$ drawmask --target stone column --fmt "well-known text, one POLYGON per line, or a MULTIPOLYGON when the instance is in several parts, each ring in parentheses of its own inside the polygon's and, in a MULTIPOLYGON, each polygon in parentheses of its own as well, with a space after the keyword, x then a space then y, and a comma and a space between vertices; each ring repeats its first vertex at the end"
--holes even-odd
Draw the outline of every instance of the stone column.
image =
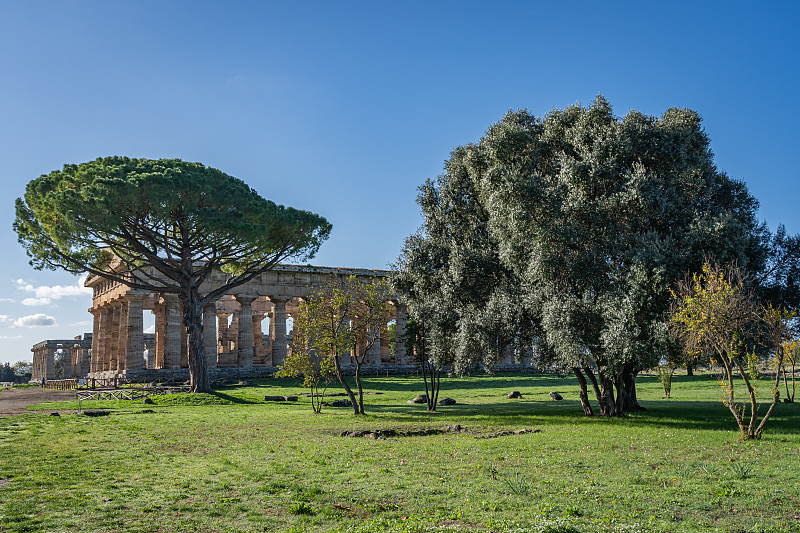
POLYGON ((397 301, 393 301, 396 310, 395 323, 395 351, 396 363, 400 365, 405 365, 409 364, 408 358, 406 351, 405 337, 407 321, 408 318, 406 305, 402 304, 397 301))
POLYGON ((109 327, 107 327, 107 344, 106 348, 108 365, 106 369, 112 371, 117 371, 118 355, 120 320, 120 301, 114 300, 109 303, 109 327))
POLYGON ((102 307, 98 307, 93 309, 93 314, 95 314, 95 324, 97 328, 97 332, 93 333, 92 344, 92 372, 101 372, 103 369, 103 359, 105 350, 104 345, 104 340, 105 314, 102 307))
POLYGON ((226 339, 228 328, 228 319, 231 315, 231 313, 219 312, 216 314, 217 318, 217 340, 218 346, 217 350, 218 356, 218 363, 224 360, 227 364, 227 360, 221 355, 229 353, 229 344, 226 339))
POLYGON ((45 371, 45 378, 49 380, 51 379, 55 379, 55 371, 54 364, 55 348, 45 348, 44 352, 46 360, 45 363, 46 366, 45 371))
POLYGON ((145 365, 143 354, 144 350, 143 315, 143 301, 148 293, 136 291, 129 291, 126 296, 128 301, 128 308, 126 326, 126 335, 127 339, 126 348, 126 368, 130 370, 136 370, 143 369, 145 365))
POLYGON ((274 305, 274 320, 270 320, 270 325, 272 341, 272 366, 278 366, 282 365, 286 357, 287 353, 286 324, 286 303, 288 299, 276 297, 269 297, 274 305))
POLYGON ((128 333, 128 323, 129 305, 127 299, 121 299, 119 309, 119 325, 117 347, 117 365, 116 370, 121 372, 127 368, 127 355, 128 333))
POLYGON ((99 347, 100 335, 100 324, 102 315, 99 309, 92 308, 88 310, 93 316, 93 330, 91 350, 91 357, 89 367, 89 372, 93 373, 99 371, 100 363, 99 355, 101 351, 99 347))
POLYGON ((159 369, 164 367, 165 341, 166 315, 164 302, 160 299, 155 305, 153 311, 155 315, 155 341, 154 354, 148 359, 148 368, 159 369))
POLYGON ((238 340, 237 344, 238 352, 238 368, 251 368, 253 365, 253 334, 252 303, 257 297, 257 295, 246 294, 234 295, 240 306, 238 325, 238 340))
POLYGON ((84 345, 79 348, 79 353, 81 354, 80 363, 80 371, 77 377, 80 378, 85 377, 89 374, 90 370, 91 360, 91 350, 84 345))
POLYGON ((35 381, 40 380, 39 363, 39 352, 35 348, 31 348, 32 355, 32 367, 31 374, 32 372, 31 381, 35 381))
POLYGON ((107 303, 100 307, 100 331, 98 331, 98 341, 97 346, 100 351, 97 355, 97 370, 101 372, 108 370, 108 336, 109 324, 111 320, 111 308, 107 303))
MULTIPOLYGON (((263 343, 262 322, 265 317, 263 313, 259 313, 252 316, 252 322, 253 342, 254 346, 261 346, 263 343)), ((254 356, 255 354, 255 348, 254 350, 254 356)))
POLYGON ((207 304, 203 308, 203 337, 207 368, 211 369, 217 367, 217 333, 216 328, 217 324, 216 305, 215 301, 207 304))
POLYGON ((372 344, 367 351, 365 360, 365 364, 369 366, 379 366, 381 362, 380 344, 381 330, 382 329, 379 324, 377 327, 369 326, 368 339, 374 339, 372 344))
POLYGON ((69 378, 75 378, 80 376, 81 349, 78 345, 74 345, 67 349, 69 354, 71 368, 69 378))
POLYGON ((175 369, 180 367, 181 347, 181 327, 179 302, 177 295, 171 294, 164 294, 162 297, 165 307, 164 348, 164 368, 175 369))
POLYGON ((63 356, 63 379, 70 379, 72 376, 72 352, 68 344, 67 346, 62 346, 63 356))

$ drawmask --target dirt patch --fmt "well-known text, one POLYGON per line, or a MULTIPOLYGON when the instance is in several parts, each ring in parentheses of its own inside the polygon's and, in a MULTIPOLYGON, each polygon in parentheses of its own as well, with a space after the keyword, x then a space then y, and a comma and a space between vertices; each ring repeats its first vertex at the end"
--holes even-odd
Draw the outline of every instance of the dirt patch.
POLYGON ((3 488, 9 485, 11 480, 10 479, 6 479, 0 478, 0 488, 3 488))
POLYGON ((515 430, 503 430, 493 433, 486 435, 479 435, 474 438, 478 439, 482 439, 495 438, 510 435, 518 435, 532 433, 539 433, 542 431, 539 429, 529 429, 525 429, 515 430))
MULTIPOLYGON (((17 415, 30 412, 25 409, 27 406, 43 402, 54 401, 76 400, 75 391, 67 391, 37 388, 12 388, 0 391, 0 417, 5 417, 17 415)), ((75 410, 60 410, 61 413, 70 413, 75 412, 75 410)))
POLYGON ((446 433, 466 433, 473 434, 476 439, 482 439, 495 438, 510 435, 518 435, 532 433, 540 433, 541 429, 500 430, 494 433, 482 435, 473 430, 470 430, 458 424, 450 426, 446 426, 442 428, 402 429, 383 429, 352 431, 342 431, 338 435, 342 437, 347 437, 364 438, 376 440, 384 440, 388 438, 392 438, 422 436, 435 435, 446 433))

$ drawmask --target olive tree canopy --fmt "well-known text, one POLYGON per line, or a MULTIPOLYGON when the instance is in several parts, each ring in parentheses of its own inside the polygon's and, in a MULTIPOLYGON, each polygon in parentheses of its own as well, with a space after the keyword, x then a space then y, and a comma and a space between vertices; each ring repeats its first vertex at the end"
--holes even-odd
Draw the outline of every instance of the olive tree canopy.
POLYGON ((65 165, 63 169, 39 177, 28 184, 24 198, 17 199, 14 228, 35 269, 61 269, 74 273, 86 272, 139 289, 177 294, 183 305, 183 323, 190 335, 189 366, 193 391, 209 390, 209 385, 202 338, 201 307, 290 257, 304 260, 312 257, 330 233, 332 227, 324 218, 309 212, 279 205, 263 198, 241 180, 204 165, 173 159, 156 160, 109 157, 77 165, 65 165), (215 269, 230 274, 225 284, 203 295, 198 292, 200 286, 215 269))

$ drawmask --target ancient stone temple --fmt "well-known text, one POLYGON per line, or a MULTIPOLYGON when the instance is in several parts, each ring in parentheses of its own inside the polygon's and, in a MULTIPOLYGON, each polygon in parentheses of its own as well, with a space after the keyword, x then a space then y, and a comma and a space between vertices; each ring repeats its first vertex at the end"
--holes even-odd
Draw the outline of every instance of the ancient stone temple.
MULTIPOLYGON (((269 375, 282 363, 291 349, 291 335, 287 330, 287 319, 296 315, 300 301, 325 284, 328 278, 337 276, 386 277, 389 271, 363 269, 278 265, 203 308, 203 331, 207 365, 212 379, 258 377, 269 375)), ((97 378, 121 377, 133 380, 188 379, 188 352, 187 333, 182 324, 181 305, 177 295, 152 293, 131 288, 93 275, 87 279, 86 286, 93 288, 93 304, 89 311, 94 317, 93 333, 85 335, 91 339, 90 356, 82 355, 81 364, 88 364, 84 375, 97 378), (147 311, 155 315, 155 331, 150 341, 143 332, 144 315, 147 311)), ((395 298, 391 298, 398 341, 392 349, 389 345, 388 322, 381 328, 381 342, 374 344, 367 356, 365 370, 413 368, 401 340, 406 324, 406 307, 395 298)), ((217 271, 201 286, 201 293, 215 289, 225 282, 225 274, 217 271)), ((353 354, 339 356, 343 366, 351 366, 353 354)), ((85 339, 82 350, 87 348, 85 339)))
POLYGON ((87 375, 89 371, 92 334, 88 332, 82 336, 78 336, 73 339, 46 340, 38 343, 32 347, 33 356, 32 365, 32 381, 38 381, 42 379, 68 378, 78 378, 87 375), (56 375, 56 354, 61 355, 62 369, 60 375, 56 375))

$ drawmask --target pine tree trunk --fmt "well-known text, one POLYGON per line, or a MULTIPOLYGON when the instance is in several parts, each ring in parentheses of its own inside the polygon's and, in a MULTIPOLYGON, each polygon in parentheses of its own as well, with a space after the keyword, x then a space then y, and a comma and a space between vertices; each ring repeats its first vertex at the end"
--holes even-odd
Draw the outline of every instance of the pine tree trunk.
POLYGON ((187 330, 188 340, 188 358, 190 377, 190 392, 212 392, 209 379, 203 339, 202 308, 199 295, 196 289, 191 288, 185 292, 180 294, 180 298, 183 309, 182 321, 187 330))

